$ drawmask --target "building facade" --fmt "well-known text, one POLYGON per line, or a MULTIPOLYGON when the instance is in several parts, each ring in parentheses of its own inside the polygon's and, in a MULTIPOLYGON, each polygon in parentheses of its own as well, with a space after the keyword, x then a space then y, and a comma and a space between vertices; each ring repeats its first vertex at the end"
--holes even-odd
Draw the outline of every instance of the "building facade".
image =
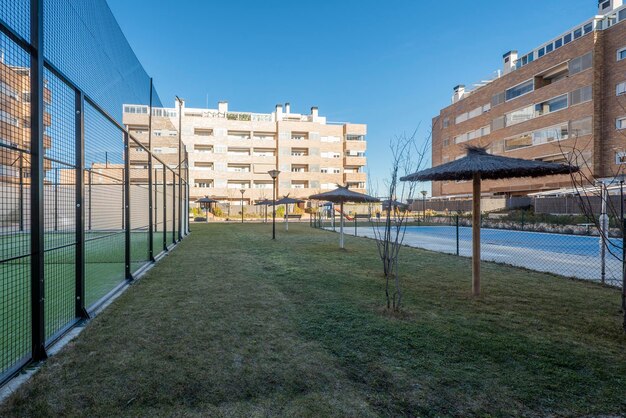
MULTIPOLYGON (((328 123, 325 117, 320 116, 316 107, 311 108, 310 114, 292 113, 290 105, 277 105, 273 113, 230 112, 226 102, 220 102, 217 109, 203 109, 182 107, 177 103, 172 109, 152 108, 152 150, 167 163, 176 165, 178 160, 178 125, 182 126, 182 141, 188 154, 190 193, 191 200, 205 196, 210 196, 224 203, 241 204, 242 198, 240 190, 244 190, 243 203, 249 204, 272 197, 272 180, 267 171, 277 169, 281 172, 277 182, 277 196, 289 195, 296 198, 306 198, 310 195, 334 188, 339 184, 361 192, 366 190, 365 156, 367 127, 362 124, 328 123), (179 111, 183 116, 179 122, 179 111)), ((148 145, 148 106, 125 105, 123 114, 124 123, 143 144, 148 145)), ((131 150, 131 162, 137 166, 145 163, 138 150, 131 150)))
MULTIPOLYGON (((570 162, 581 167, 584 179, 615 176, 622 173, 626 156, 626 7, 621 0, 602 0, 597 3, 599 14, 522 56, 513 50, 503 55, 503 69, 492 79, 477 83, 471 91, 462 85, 455 87, 451 105, 441 110, 432 123, 432 155, 433 167, 464 156, 466 145, 486 147, 490 153, 513 157, 556 162, 570 162)), ((521 196, 529 193, 571 186, 572 180, 569 175, 531 179, 513 179, 483 182, 483 190, 486 195, 521 196)), ((433 197, 450 198, 462 198, 471 194, 471 182, 433 182, 433 197)))

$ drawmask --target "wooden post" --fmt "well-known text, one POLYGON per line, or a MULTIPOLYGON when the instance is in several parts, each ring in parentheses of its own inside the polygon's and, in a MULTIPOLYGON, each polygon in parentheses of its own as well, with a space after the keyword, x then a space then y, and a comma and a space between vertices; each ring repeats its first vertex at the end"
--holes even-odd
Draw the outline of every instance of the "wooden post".
POLYGON ((479 296, 481 292, 480 283, 480 232, 481 226, 480 222, 481 216, 480 210, 481 196, 481 177, 480 173, 475 173, 473 177, 473 202, 472 221, 473 225, 472 232, 472 292, 474 296, 479 296))

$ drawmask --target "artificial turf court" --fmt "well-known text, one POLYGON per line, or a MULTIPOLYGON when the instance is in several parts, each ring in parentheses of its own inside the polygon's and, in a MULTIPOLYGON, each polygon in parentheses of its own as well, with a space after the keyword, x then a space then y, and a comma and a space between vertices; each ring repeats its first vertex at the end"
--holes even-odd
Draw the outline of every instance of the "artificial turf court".
POLYGON ((337 234, 294 224, 287 233, 279 229, 277 241, 271 242, 271 225, 205 224, 192 226, 192 235, 88 325, 85 331, 59 354, 49 360, 38 374, 0 407, 0 416, 442 416, 508 416, 618 415, 626 413, 626 338, 621 330, 619 290, 490 263, 483 264, 484 295, 477 299, 470 297, 470 260, 409 248, 402 249, 401 270, 405 285, 405 309, 399 316, 385 312, 383 283, 374 241, 362 238, 346 237, 347 251, 338 250, 337 234))
MULTIPOLYGON (((11 260, 0 264, 0 314, 0 372, 7 370, 29 354, 31 347, 30 332, 30 257, 21 255, 28 254, 30 234, 13 234, 0 237, 0 250, 3 260, 11 260)), ((45 252, 45 310, 46 338, 53 338, 57 332, 62 331, 75 317, 75 258, 75 233, 47 232, 44 236, 46 248, 59 248, 45 252)), ((85 237, 85 305, 90 308, 125 280, 125 231, 87 231, 85 237)), ((148 232, 139 228, 131 233, 131 271, 135 272, 148 262, 148 232)), ((154 243, 155 255, 163 249, 163 231, 154 233, 154 243)), ((165 237, 171 242, 172 231, 165 237)))

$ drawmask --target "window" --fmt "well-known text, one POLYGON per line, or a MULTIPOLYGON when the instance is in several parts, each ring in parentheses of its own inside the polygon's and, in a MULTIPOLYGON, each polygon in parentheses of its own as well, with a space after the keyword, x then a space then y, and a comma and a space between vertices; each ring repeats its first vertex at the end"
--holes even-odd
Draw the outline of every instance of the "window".
POLYGON ((587 23, 583 28, 584 34, 588 34, 588 33, 592 32, 593 28, 593 24, 590 22, 591 23, 587 23))
POLYGON ((572 35, 570 32, 569 34, 565 35, 563 39, 564 44, 567 44, 571 42, 572 40, 572 35))
POLYGON ((145 152, 145 149, 142 147, 136 147, 135 150, 137 152, 145 152))
POLYGON ((196 180, 195 185, 195 187, 202 188, 212 188, 213 186, 213 181, 211 180, 196 180))
POLYGON ((468 118, 468 112, 461 114, 456 117, 455 119, 455 123, 458 124, 459 124, 467 120, 468 118))
POLYGON ((442 147, 446 147, 449 146, 449 138, 447 138, 443 140, 442 143, 442 147))
POLYGON ((211 129, 195 128, 194 131, 194 135, 201 136, 212 136, 213 134, 213 130, 211 129))
POLYGON ((194 147, 194 151, 199 152, 205 153, 209 153, 213 152, 213 146, 211 145, 205 145, 195 144, 194 147))
POLYGON ((536 116, 539 116, 555 112, 564 109, 568 107, 568 95, 566 94, 549 100, 545 102, 541 103, 535 105, 535 112, 536 116))
POLYGON ((304 140, 308 139, 308 135, 305 133, 299 133, 295 132, 291 134, 291 139, 294 140, 304 140))
POLYGON ((242 164, 228 164, 227 169, 228 172, 250 172, 250 165, 242 164))
POLYGON ((618 50, 617 55, 617 61, 620 61, 626 59, 626 47, 625 47, 618 50))
POLYGON ((591 52, 579 57, 572 59, 569 63, 569 75, 573 75, 586 70, 592 67, 593 63, 593 55, 591 52))
POLYGON ((504 140, 504 150, 509 151, 529 147, 566 139, 569 137, 569 131, 568 122, 555 126, 521 134, 504 140))
POLYGON ((148 112, 148 107, 146 106, 130 106, 126 105, 128 106, 124 106, 124 113, 135 114, 147 114, 148 112))
POLYGON ((308 166, 306 165, 291 165, 291 172, 294 173, 303 173, 308 172, 308 166))
POLYGON ((622 118, 620 118, 616 120, 616 127, 618 130, 625 129, 626 129, 626 117, 622 118))
POLYGON ((443 128, 447 128, 449 125, 449 121, 450 123, 449 117, 445 117, 443 120, 443 128))
POLYGON ((602 2, 600 7, 601 7, 602 10, 606 9, 611 6, 609 5, 611 4, 610 0, 609 0, 602 2))
POLYGON ((502 117, 495 118, 492 122, 492 124, 491 131, 495 131, 501 129, 503 129, 505 126, 505 116, 500 116, 502 117))
POLYGON ((538 56, 541 57, 545 55, 545 48, 543 47, 538 50, 538 56))
POLYGON ((553 43, 549 43, 551 44, 546 45, 545 49, 547 54, 548 53, 549 53, 553 51, 554 47, 553 43))
POLYGON ((346 136, 346 140, 349 141, 364 141, 365 139, 364 135, 357 135, 349 134, 346 136))
POLYGON ((622 82, 622 83, 617 84, 616 89, 616 95, 619 96, 625 94, 626 94, 626 82, 622 82))
POLYGON ((615 163, 618 165, 625 164, 626 162, 626 152, 618 152, 617 154, 616 152, 615 163))
POLYGON ((534 80, 532 79, 506 90, 506 101, 508 101, 516 98, 531 92, 534 90, 534 80))
MULTIPOLYGON (((341 172, 342 171, 338 168, 330 167, 322 167, 320 170, 321 173, 328 174, 340 174, 341 172)), ((348 172, 348 170, 345 171, 348 172)))
POLYGON ((291 151, 291 156, 308 156, 308 149, 306 148, 292 148, 291 151))
POLYGON ((575 138, 579 137, 592 134, 593 130, 592 121, 592 117, 589 117, 575 121, 571 121, 570 126, 570 132, 575 138))
POLYGON ((269 132, 254 132, 254 134, 253 138, 256 140, 275 140, 275 136, 273 133, 269 132))
POLYGON ((563 39, 559 39, 554 42, 555 49, 557 49, 561 47, 563 45, 562 40, 563 39))
POLYGON ((577 39, 581 37, 582 35, 582 28, 579 28, 574 31, 574 39, 577 39))
POLYGON ((535 111, 534 106, 530 106, 516 110, 505 115, 505 121, 504 126, 510 126, 527 121, 531 119, 535 116, 535 111))
POLYGON ((268 149, 256 148, 252 151, 254 156, 263 157, 271 157, 275 156, 275 152, 274 149, 268 149))
POLYGON ((211 162, 199 162, 199 161, 194 163, 194 168, 202 170, 213 170, 214 164, 211 162))
POLYGON ((505 102, 505 92, 501 92, 492 96, 491 105, 491 107, 494 107, 505 102))
POLYGON ((249 132, 241 131, 228 131, 228 138, 230 139, 241 140, 245 140, 250 139, 250 134, 249 132))
POLYGON ((592 86, 586 86, 579 89, 575 90, 570 93, 570 104, 571 106, 582 103, 587 102, 592 100, 592 86))

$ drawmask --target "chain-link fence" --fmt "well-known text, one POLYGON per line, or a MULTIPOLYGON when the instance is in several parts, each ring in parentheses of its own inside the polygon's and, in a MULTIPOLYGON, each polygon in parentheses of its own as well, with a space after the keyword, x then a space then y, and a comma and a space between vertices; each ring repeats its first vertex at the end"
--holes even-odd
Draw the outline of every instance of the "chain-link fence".
MULTIPOLYGON (((533 218, 524 219, 523 215, 517 219, 491 219, 485 216, 481 222, 481 259, 574 278, 588 280, 618 287, 622 287, 622 255, 623 239, 619 219, 611 219, 607 235, 600 234, 594 222, 583 222, 574 224, 538 221, 533 218)), ((468 257, 472 257, 472 230, 470 217, 457 215, 428 217, 424 220, 420 213, 408 219, 404 244, 422 249, 468 257)), ((384 219, 377 220, 367 215, 344 217, 344 234, 375 238, 373 228, 384 228, 384 219)), ((339 230, 340 218, 337 213, 333 219, 331 211, 322 211, 311 220, 311 226, 335 231, 339 230)))
POLYGON ((88 317, 106 300, 187 233, 187 200, 186 163, 172 168, 150 153, 150 145, 133 137, 119 121, 124 102, 161 106, 151 82, 124 38, 104 0, 73 2, 66 0, 0 0, 0 384, 26 364, 46 358, 46 349, 78 322, 88 317))

